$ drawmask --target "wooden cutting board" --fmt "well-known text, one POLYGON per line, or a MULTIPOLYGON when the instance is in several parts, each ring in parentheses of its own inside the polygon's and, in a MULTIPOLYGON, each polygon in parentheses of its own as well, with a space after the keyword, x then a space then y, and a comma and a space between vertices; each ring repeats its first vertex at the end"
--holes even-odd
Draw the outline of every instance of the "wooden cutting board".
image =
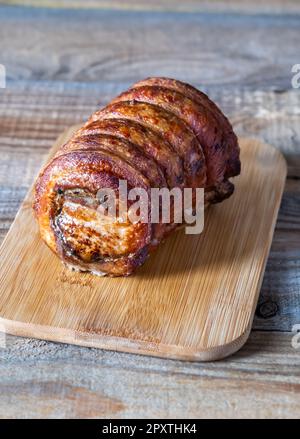
MULTIPOLYGON (((11 334, 80 345, 186 360, 207 361, 220 359, 237 351, 246 341, 250 331, 272 238, 286 177, 286 163, 280 152, 271 146, 252 139, 240 139, 242 166, 242 175, 235 179, 236 190, 232 197, 221 204, 210 207, 205 216, 205 229, 201 235, 185 235, 184 230, 174 233, 135 275, 127 278, 102 278, 87 274, 70 272, 40 239, 38 230, 31 209, 32 196, 30 191, 0 249, 0 327, 11 334)), ((73 131, 74 127, 61 136, 52 149, 52 153, 69 138, 73 131)))

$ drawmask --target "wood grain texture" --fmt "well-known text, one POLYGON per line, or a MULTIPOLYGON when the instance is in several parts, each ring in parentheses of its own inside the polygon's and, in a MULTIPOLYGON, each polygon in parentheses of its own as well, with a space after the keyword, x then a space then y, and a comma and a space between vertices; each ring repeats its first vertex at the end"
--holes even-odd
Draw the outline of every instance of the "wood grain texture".
POLYGON ((300 402, 300 351, 291 347, 291 334, 272 332, 252 332, 246 345, 235 355, 221 362, 207 363, 193 363, 140 356, 102 350, 22 338, 7 335, 7 349, 0 349, 0 416, 11 418, 75 418, 79 416, 86 418, 171 418, 299 418, 300 402))
MULTIPOLYGON (((41 82, 21 81, 9 81, 6 90, 1 90, 0 111, 0 119, 1 127, 0 136, 2 152, 10 155, 10 161, 15 154, 16 159, 25 160, 37 160, 37 167, 26 170, 25 180, 28 186, 32 180, 28 180, 30 172, 38 170, 38 165, 47 152, 58 135, 65 129, 73 124, 80 123, 87 119, 93 111, 109 102, 112 98, 123 90, 129 87, 131 83, 127 81, 120 82, 104 81, 89 84, 40 81, 41 82), (34 152, 32 155, 28 157, 28 152, 34 152)), ((277 147, 283 152, 288 163, 288 176, 300 178, 300 90, 253 90, 246 88, 210 86, 202 87, 200 82, 193 83, 205 91, 222 109, 229 116, 238 135, 246 137, 254 137, 277 147)), ((8 170, 2 168, 0 172, 0 178, 8 170)), ((34 164, 26 162, 26 169, 34 164)), ((17 160, 10 166, 18 167, 17 160)))
POLYGON ((55 0, 1 0, 0 4, 56 8, 68 8, 101 9, 147 11, 151 12, 156 11, 197 12, 237 12, 242 13, 293 13, 300 12, 299 4, 297 0, 269 0, 262 3, 259 1, 252 1, 251 3, 245 0, 214 0, 213 2, 206 0, 186 0, 183 2, 179 0, 153 0, 150 2, 146 0, 55 0))
POLYGON ((160 12, 155 13, 127 11, 42 9, 2 6, 0 17, 1 63, 5 65, 9 79, 18 79, 80 81, 97 81, 102 80, 135 82, 147 76, 162 76, 175 77, 191 83, 229 85, 270 86, 291 87, 291 66, 298 62, 297 45, 300 14, 282 15, 248 15, 208 13, 181 14, 160 12))
MULTIPOLYGON (((9 333, 63 342, 164 357, 198 361, 209 361, 223 358, 237 351, 246 341, 249 335, 273 234, 286 176, 286 164, 281 154, 274 148, 253 139, 240 139, 242 174, 235 179, 235 194, 227 202, 210 208, 205 216, 205 229, 201 235, 187 235, 181 230, 168 239, 135 275, 128 278, 99 278, 89 274, 73 273, 65 269, 41 241, 36 224, 33 219, 31 193, 27 196, 0 250, 0 323, 9 333)), ((51 153, 66 142, 78 127, 69 130, 59 138, 51 153)))

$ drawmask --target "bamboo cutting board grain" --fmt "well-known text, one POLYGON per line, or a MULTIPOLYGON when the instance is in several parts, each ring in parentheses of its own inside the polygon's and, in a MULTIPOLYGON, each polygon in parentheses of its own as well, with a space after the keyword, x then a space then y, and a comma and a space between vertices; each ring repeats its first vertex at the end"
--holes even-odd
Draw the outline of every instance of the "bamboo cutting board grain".
MULTIPOLYGON (((286 165, 281 153, 271 146, 252 139, 240 139, 242 166, 242 173, 235 181, 236 189, 234 195, 228 200, 207 210, 205 217, 205 229, 201 235, 185 235, 183 229, 172 235, 134 276, 126 278, 100 278, 89 274, 70 272, 40 239, 31 209, 32 195, 28 195, 2 245, 0 251, 0 324, 5 331, 12 334, 81 345, 172 358, 199 361, 218 360, 238 350, 245 342, 249 334, 272 238, 286 176, 286 165)), ((53 148, 52 153, 71 136, 74 127, 61 136, 53 148)))

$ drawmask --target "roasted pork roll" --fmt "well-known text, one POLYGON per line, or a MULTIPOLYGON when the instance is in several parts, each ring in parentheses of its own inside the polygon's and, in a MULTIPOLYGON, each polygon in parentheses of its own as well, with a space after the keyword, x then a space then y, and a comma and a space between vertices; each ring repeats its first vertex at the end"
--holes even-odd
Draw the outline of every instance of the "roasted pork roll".
POLYGON ((94 113, 87 122, 56 154, 40 173, 35 186, 34 209, 42 238, 50 248, 69 268, 101 275, 119 276, 131 274, 138 266, 142 265, 148 256, 168 234, 181 225, 172 198, 169 205, 171 212, 166 222, 161 216, 163 197, 159 199, 158 220, 152 221, 152 189, 184 192, 189 187, 192 191, 192 211, 195 207, 195 190, 203 187, 205 205, 220 202, 232 194, 234 187, 229 178, 240 174, 239 148, 237 139, 228 120, 217 106, 203 93, 189 85, 173 79, 163 78, 149 78, 136 84, 105 107, 94 113), (142 200, 137 208, 135 200, 142 200))

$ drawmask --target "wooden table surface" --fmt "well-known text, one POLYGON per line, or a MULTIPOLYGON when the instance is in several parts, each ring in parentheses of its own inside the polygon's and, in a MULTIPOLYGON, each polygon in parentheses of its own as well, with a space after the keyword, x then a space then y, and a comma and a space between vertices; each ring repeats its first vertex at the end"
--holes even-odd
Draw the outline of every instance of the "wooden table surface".
POLYGON ((204 1, 157 0, 152 3, 140 0, 131 2, 79 1, 66 0, 62 2, 22 1, 0 2, 0 64, 5 65, 7 76, 6 89, 0 89, 0 236, 2 242, 26 193, 55 138, 68 126, 84 121, 91 112, 136 80, 152 75, 166 75, 188 81, 205 90, 229 116, 238 134, 263 139, 282 150, 288 162, 288 177, 251 335, 244 348, 232 357, 220 362, 200 364, 152 358, 7 336, 6 348, 0 348, 0 417, 89 417, 93 418, 164 417, 300 417, 300 345, 292 347, 293 327, 300 322, 300 90, 291 88, 292 66, 300 62, 299 51, 300 5, 295 1, 269 0, 265 2, 223 1, 215 0, 214 5, 204 1), (48 8, 35 7, 44 2, 48 8))

